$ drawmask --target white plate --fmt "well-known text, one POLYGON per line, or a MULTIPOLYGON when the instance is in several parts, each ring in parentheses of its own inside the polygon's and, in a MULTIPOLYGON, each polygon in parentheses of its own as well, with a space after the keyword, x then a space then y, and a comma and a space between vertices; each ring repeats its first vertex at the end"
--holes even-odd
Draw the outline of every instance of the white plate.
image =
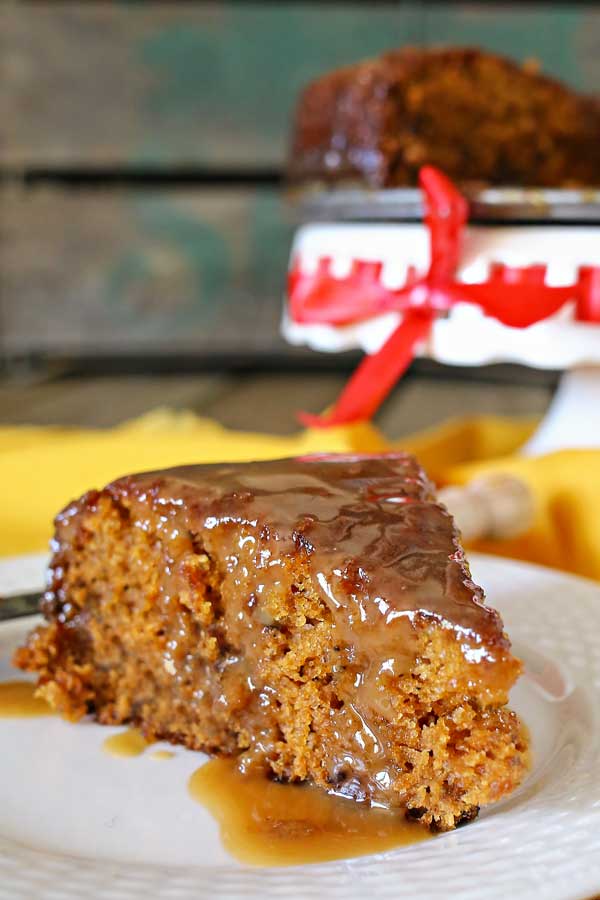
MULTIPOLYGON (((461 830, 377 856, 289 869, 250 869, 235 863, 222 849, 215 824, 203 808, 192 801, 186 791, 187 778, 205 757, 179 749, 169 762, 155 762, 148 754, 132 759, 112 758, 101 751, 101 743, 112 730, 87 722, 74 726, 54 717, 31 719, 0 719, 0 899, 5 900, 134 900, 187 900, 203 898, 382 898, 435 900, 457 895, 462 900, 498 900, 510 897, 556 900, 580 900, 600 891, 600 585, 534 566, 487 557, 474 557, 474 575, 487 589, 489 601, 501 611, 517 652, 526 662, 526 673, 513 692, 512 703, 531 729, 535 758, 532 773, 518 792, 461 830)), ((0 681, 16 676, 9 663, 10 653, 31 623, 21 620, 0 626, 0 681)), ((0 595, 10 582, 32 587, 30 557, 15 574, 15 562, 0 563, 0 595)))

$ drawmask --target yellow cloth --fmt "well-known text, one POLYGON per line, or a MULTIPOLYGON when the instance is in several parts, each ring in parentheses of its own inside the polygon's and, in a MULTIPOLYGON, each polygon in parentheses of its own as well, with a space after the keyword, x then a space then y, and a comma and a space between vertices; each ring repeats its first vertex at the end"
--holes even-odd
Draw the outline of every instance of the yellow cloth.
POLYGON ((477 543, 476 549, 537 562, 600 579, 600 451, 565 451, 534 459, 519 456, 517 451, 535 427, 536 422, 486 418, 457 420, 392 445, 371 424, 327 430, 309 430, 290 437, 282 437, 227 431, 214 422, 186 413, 157 410, 141 418, 107 431, 30 427, 0 427, 1 490, 0 521, 0 556, 43 550, 51 534, 51 519, 68 501, 92 487, 99 487, 122 474, 188 463, 269 458, 322 451, 351 451, 376 452, 395 446, 415 452, 433 479, 440 485, 465 482, 486 471, 497 470, 517 474, 528 482, 537 500, 537 517, 529 534, 512 541, 477 543))

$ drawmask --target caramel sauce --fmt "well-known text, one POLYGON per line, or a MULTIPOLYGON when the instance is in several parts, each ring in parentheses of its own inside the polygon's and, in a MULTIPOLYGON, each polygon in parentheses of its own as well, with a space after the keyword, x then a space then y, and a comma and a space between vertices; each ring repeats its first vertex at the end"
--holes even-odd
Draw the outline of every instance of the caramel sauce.
POLYGON ((19 680, 8 681, 0 684, 0 718, 18 718, 44 716, 53 715, 53 710, 45 700, 34 695, 37 687, 34 682, 19 680))
POLYGON ((102 748, 105 752, 111 755, 121 757, 133 757, 141 755, 150 744, 137 729, 132 728, 111 736, 103 741, 102 748))
MULTIPOLYGON (((434 488, 412 456, 398 452, 373 455, 322 455, 250 463, 185 466, 124 477, 106 488, 116 499, 125 494, 133 517, 143 526, 151 508, 159 512, 166 535, 197 533, 208 553, 227 560, 227 572, 241 580, 245 569, 253 573, 253 590, 262 583, 265 590, 276 590, 286 558, 302 555, 340 633, 352 642, 374 640, 378 651, 388 631, 390 648, 396 647, 399 629, 405 636, 412 633, 412 620, 424 610, 460 633, 461 640, 468 638, 507 649, 498 615, 485 605, 482 590, 472 582, 452 520, 446 509, 435 501, 434 488), (238 530, 244 530, 240 546, 238 530)), ((69 529, 77 503, 60 514, 59 527, 69 529)))
POLYGON ((407 821, 402 813, 368 807, 364 804, 330 795, 313 786, 275 783, 261 774, 242 774, 233 759, 213 759, 192 774, 188 786, 191 797, 206 807, 219 823, 223 843, 228 852, 242 863, 261 866, 286 866, 329 861, 377 853, 427 839, 431 835, 417 823, 407 821))
POLYGON ((164 750, 158 750, 153 752, 149 755, 150 759, 159 761, 171 759, 176 755, 172 751, 164 750))

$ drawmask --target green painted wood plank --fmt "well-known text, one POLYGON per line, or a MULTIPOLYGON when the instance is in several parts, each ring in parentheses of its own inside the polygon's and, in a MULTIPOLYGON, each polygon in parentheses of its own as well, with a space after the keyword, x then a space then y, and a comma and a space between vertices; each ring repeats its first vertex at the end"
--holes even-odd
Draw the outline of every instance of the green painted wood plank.
POLYGON ((277 192, 270 188, 246 189, 224 188, 161 190, 71 190, 53 187, 23 188, 10 186, 0 193, 2 212, 0 322, 6 352, 10 355, 31 352, 65 354, 201 353, 250 354, 281 348, 278 331, 292 228, 277 192))
POLYGON ((94 166, 188 165, 217 169, 279 166, 284 158, 290 112, 301 85, 324 71, 399 44, 419 41, 421 24, 420 2, 400 2, 388 5, 319 5, 312 3, 233 2, 192 4, 174 2, 126 4, 56 2, 49 4, 10 3, 0 7, 0 56, 2 68, 0 163, 16 166, 94 166))

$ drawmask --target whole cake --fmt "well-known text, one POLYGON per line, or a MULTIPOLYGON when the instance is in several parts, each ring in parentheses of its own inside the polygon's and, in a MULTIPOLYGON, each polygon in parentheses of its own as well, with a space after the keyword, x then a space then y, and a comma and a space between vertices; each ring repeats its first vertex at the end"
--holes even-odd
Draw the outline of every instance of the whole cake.
POLYGON ((319 456, 257 463, 192 466, 125 477, 72 503, 57 518, 48 590, 42 602, 46 623, 35 630, 15 656, 16 665, 39 674, 39 693, 64 715, 75 720, 91 712, 100 723, 136 723, 149 738, 162 738, 213 754, 239 755, 242 770, 262 770, 279 780, 310 781, 330 792, 402 810, 428 827, 446 830, 476 815, 480 806, 501 798, 522 780, 528 763, 527 739, 518 717, 506 707, 508 692, 520 672, 498 614, 484 603, 483 591, 472 582, 450 514, 435 499, 431 485, 413 457, 399 453, 380 456, 319 456))
POLYGON ((500 56, 470 48, 422 49, 408 47, 327 74, 313 82, 303 92, 296 110, 289 169, 292 181, 361 181, 373 187, 415 186, 420 167, 431 163, 459 182, 539 186, 571 186, 600 185, 600 106, 596 100, 578 94, 560 83, 537 73, 532 65, 520 66, 500 56))

